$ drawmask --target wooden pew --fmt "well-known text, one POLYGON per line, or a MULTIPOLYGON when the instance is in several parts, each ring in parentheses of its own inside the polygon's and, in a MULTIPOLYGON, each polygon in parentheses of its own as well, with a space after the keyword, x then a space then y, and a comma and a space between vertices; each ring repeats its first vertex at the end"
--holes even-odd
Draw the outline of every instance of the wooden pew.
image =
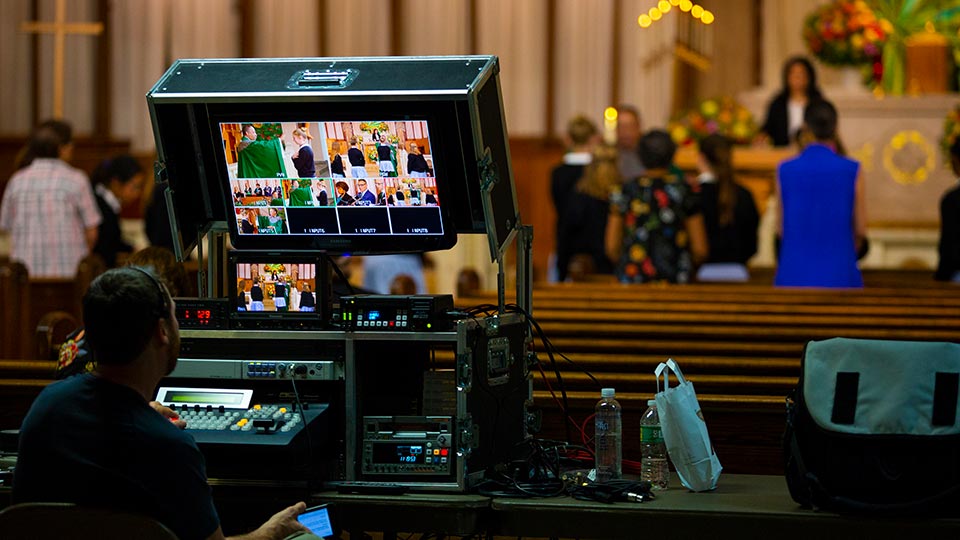
POLYGON ((35 332, 44 316, 53 312, 62 312, 66 314, 68 323, 64 325, 65 316, 60 316, 56 325, 52 319, 45 322, 41 338, 46 339, 46 328, 55 334, 63 335, 65 328, 71 324, 78 326, 82 320, 81 299, 92 280, 106 269, 99 256, 91 255, 80 261, 76 277, 71 279, 30 278, 24 265, 16 261, 8 261, 0 266, 0 296, 3 300, 0 304, 0 358, 16 358, 29 359, 50 358, 49 347, 45 341, 38 341, 35 332))
MULTIPOLYGON (((566 387, 571 414, 579 422, 591 415, 601 387, 616 387, 618 399, 624 407, 624 456, 638 456, 638 418, 656 389, 653 372, 658 363, 669 357, 675 358, 695 385, 715 444, 729 472, 782 473, 779 443, 784 425, 785 397, 797 384, 803 347, 808 340, 835 337, 947 341, 960 341, 960 287, 887 287, 859 290, 778 289, 750 284, 701 284, 673 286, 588 283, 536 286, 533 292, 533 314, 554 346, 576 363, 576 367, 560 357, 554 357, 566 387), (593 382, 581 369, 591 372, 600 383, 593 382)), ((544 412, 544 436, 565 438, 566 431, 559 404, 559 386, 544 346, 538 341, 535 346, 547 381, 538 369, 534 374, 534 399, 544 412)), ((497 302, 495 293, 487 292, 457 299, 461 308, 497 302)), ((571 426, 574 440, 579 439, 578 429, 571 426)))

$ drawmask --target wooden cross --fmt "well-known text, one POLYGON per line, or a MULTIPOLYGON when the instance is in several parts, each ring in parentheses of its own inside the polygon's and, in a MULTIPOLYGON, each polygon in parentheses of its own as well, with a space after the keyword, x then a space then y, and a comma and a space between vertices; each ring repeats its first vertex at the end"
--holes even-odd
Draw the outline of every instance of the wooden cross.
POLYGON ((53 117, 59 119, 63 117, 64 75, 64 56, 65 38, 67 34, 90 35, 100 35, 103 31, 103 24, 99 22, 93 23, 66 23, 66 0, 56 0, 56 13, 54 22, 45 22, 35 21, 22 23, 20 27, 22 32, 41 34, 53 34, 55 39, 54 46, 54 78, 53 101, 53 117))

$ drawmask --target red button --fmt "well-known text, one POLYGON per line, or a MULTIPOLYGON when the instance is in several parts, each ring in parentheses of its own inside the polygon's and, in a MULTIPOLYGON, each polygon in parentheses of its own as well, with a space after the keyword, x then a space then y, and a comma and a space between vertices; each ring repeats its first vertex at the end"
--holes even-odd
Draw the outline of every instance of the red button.
POLYGON ((447 456, 448 454, 448 449, 444 449, 446 448, 442 449, 441 450, 441 456, 447 456))
POLYGON ((389 326, 392 327, 395 325, 394 321, 389 321, 389 326))

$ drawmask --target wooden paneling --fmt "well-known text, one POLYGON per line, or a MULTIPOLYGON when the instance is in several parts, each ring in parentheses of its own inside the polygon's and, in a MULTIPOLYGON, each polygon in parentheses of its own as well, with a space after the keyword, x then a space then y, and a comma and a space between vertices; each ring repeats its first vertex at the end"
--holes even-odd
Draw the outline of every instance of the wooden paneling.
POLYGON ((510 142, 513 172, 522 220, 526 224, 533 225, 534 229, 533 256, 534 280, 545 280, 548 259, 555 246, 555 233, 556 215, 550 192, 550 171, 561 162, 564 150, 560 142, 541 139, 526 139, 512 138, 510 142))

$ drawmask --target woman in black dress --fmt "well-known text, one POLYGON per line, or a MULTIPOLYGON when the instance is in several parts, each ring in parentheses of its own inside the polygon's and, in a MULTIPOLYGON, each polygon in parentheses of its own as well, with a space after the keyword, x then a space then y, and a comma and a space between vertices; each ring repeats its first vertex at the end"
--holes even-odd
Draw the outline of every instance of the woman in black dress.
POLYGON ((766 120, 761 130, 769 138, 773 145, 778 147, 787 146, 792 142, 803 123, 803 114, 807 105, 814 101, 822 100, 823 96, 817 84, 816 73, 812 64, 807 58, 800 56, 788 59, 784 66, 782 76, 782 89, 769 105, 766 120))

